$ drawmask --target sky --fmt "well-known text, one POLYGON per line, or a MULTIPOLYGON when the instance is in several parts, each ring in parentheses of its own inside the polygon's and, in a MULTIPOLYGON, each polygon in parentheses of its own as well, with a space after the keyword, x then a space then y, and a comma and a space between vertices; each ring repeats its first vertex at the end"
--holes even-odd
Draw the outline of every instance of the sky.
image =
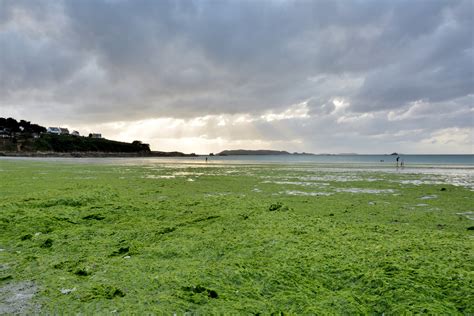
POLYGON ((206 153, 238 148, 287 150, 293 152, 336 153, 474 153, 474 1, 470 0, 273 0, 0 0, 0 116, 26 120, 45 126, 63 126, 84 133, 97 132, 110 139, 125 141, 141 140, 151 145, 152 150, 206 153))

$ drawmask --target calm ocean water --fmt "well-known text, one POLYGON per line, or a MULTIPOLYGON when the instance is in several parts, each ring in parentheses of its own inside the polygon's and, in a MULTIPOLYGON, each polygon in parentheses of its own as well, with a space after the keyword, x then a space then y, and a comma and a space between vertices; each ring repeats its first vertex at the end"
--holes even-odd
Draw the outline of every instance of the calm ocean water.
MULTIPOLYGON (((304 163, 327 164, 349 164, 386 165, 395 165, 397 156, 391 155, 266 155, 262 156, 252 155, 247 156, 237 156, 209 157, 213 161, 224 161, 257 162, 290 163, 304 163)), ((400 159, 403 160, 406 166, 413 165, 432 165, 437 166, 444 165, 449 166, 453 165, 462 166, 474 166, 474 155, 400 155, 400 159)))
MULTIPOLYGON (((288 164, 311 164, 324 165, 347 166, 388 167, 392 167, 396 165, 396 156, 392 155, 240 155, 236 156, 208 156, 208 164, 263 164, 267 163, 288 164)), ((22 160, 37 161, 93 163, 132 164, 165 163, 201 163, 205 162, 205 156, 196 157, 170 158, 166 157, 140 158, 31 158, 9 157, 0 157, 0 160, 22 160)), ((474 168, 474 155, 400 155, 400 161, 403 160, 405 167, 443 167, 466 168, 474 168)))

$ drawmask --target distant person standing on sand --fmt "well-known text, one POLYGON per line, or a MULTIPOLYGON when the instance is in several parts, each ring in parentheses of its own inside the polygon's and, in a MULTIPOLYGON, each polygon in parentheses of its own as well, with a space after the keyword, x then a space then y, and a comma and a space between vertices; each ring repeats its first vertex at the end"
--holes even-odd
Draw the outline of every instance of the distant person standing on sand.
POLYGON ((398 168, 399 164, 400 156, 397 156, 396 161, 396 165, 398 168))
POLYGON ((206 156, 205 160, 206 164, 208 162, 208 158, 206 156))

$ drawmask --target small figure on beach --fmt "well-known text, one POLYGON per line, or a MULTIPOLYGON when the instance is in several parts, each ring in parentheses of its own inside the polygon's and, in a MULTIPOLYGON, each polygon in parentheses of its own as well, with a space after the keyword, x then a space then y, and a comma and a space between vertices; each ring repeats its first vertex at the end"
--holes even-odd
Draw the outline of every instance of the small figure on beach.
POLYGON ((205 160, 206 164, 208 161, 208 157, 206 157, 205 160))
POLYGON ((397 156, 396 161, 396 165, 398 168, 399 164, 400 156, 397 156))

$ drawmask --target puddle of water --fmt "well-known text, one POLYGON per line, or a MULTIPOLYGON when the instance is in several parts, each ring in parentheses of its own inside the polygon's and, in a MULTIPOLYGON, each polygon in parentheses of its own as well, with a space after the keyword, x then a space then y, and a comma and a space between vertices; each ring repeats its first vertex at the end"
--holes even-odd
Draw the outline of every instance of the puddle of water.
POLYGON ((204 173, 198 172, 188 172, 180 171, 178 172, 174 172, 173 175, 176 176, 195 176, 204 175, 204 173))
POLYGON ((294 181, 272 181, 267 180, 262 182, 263 183, 269 183, 283 185, 290 185, 309 186, 315 186, 317 187, 328 186, 331 184, 327 183, 310 182, 294 181))
POLYGON ((173 175, 147 175, 143 178, 152 179, 171 179, 176 177, 173 175))
POLYGON ((443 184, 466 187, 474 190, 473 176, 469 173, 463 174, 451 173, 446 173, 439 175, 430 175, 422 177, 418 179, 391 180, 390 182, 398 183, 402 184, 421 185, 445 185, 443 184))
POLYGON ((465 217, 470 220, 474 220, 474 212, 459 212, 461 213, 456 213, 456 215, 464 216, 465 217))
POLYGON ((305 176, 298 178, 304 181, 321 181, 344 182, 348 182, 363 181, 365 180, 361 177, 349 174, 345 175, 334 175, 326 174, 328 175, 316 176, 305 176))
POLYGON ((203 195, 206 197, 219 197, 229 195, 232 193, 208 193, 203 195))
POLYGON ((439 196, 435 195, 429 195, 421 197, 418 199, 422 200, 426 200, 435 199, 439 196))
POLYGON ((279 192, 279 194, 293 195, 302 196, 327 196, 332 195, 332 193, 326 192, 308 192, 292 190, 286 190, 288 191, 279 192))
POLYGON ((374 189, 354 188, 338 188, 334 190, 337 192, 356 193, 379 194, 386 193, 393 193, 396 191, 392 189, 374 189))

